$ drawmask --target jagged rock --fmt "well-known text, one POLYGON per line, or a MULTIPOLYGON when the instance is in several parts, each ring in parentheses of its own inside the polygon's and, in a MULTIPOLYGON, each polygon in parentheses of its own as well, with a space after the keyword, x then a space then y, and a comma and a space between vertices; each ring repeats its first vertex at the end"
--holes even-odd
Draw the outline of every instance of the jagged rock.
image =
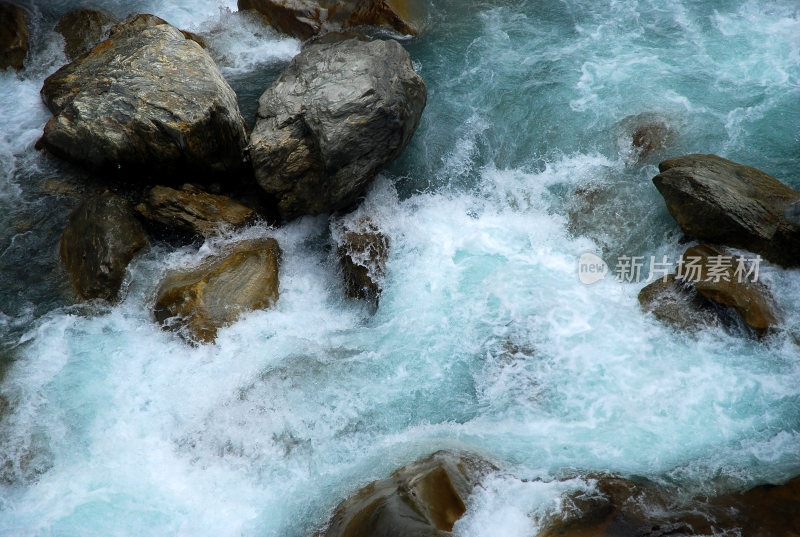
POLYGON ((249 224, 255 220, 256 214, 253 210, 225 196, 210 194, 188 184, 178 190, 163 186, 156 186, 148 192, 143 203, 137 205, 136 210, 148 220, 170 229, 206 237, 214 235, 225 229, 234 229, 249 224))
POLYGON ((418 27, 414 22, 409 4, 411 0, 238 0, 238 9, 243 10, 253 10, 261 14, 265 21, 279 31, 301 39, 307 39, 324 31, 333 31, 363 26, 378 26, 387 28, 406 35, 414 35, 418 33, 418 27))
POLYGON ((643 311, 647 313, 651 313, 661 322, 683 330, 696 331, 704 327, 719 325, 718 320, 713 309, 704 297, 700 296, 691 286, 687 286, 676 280, 675 274, 667 275, 666 281, 658 279, 643 288, 639 293, 638 298, 643 311))
POLYGON ((125 274, 126 268, 135 254, 147 245, 147 239, 140 223, 135 216, 132 207, 125 199, 107 191, 89 198, 79 205, 71 214, 60 241, 60 256, 78 295, 84 299, 103 299, 112 301, 116 298, 125 274))
POLYGON ((65 38, 65 53, 69 59, 74 59, 87 52, 100 42, 104 40, 110 27, 118 22, 113 16, 100 11, 85 9, 77 9, 67 13, 61 17, 54 29, 65 38))
POLYGON ((666 281, 659 279, 642 289, 638 295, 643 311, 652 313, 660 320, 682 329, 693 331, 705 326, 713 326, 726 319, 719 318, 727 308, 733 308, 742 320, 758 334, 762 335, 778 324, 776 306, 766 286, 754 280, 755 274, 750 272, 751 266, 747 260, 739 267, 739 258, 722 249, 706 244, 689 247, 682 257, 682 264, 676 273, 667 277, 666 281))
POLYGON ((277 302, 279 295, 279 269, 281 250, 276 240, 270 238, 240 242, 227 247, 225 251, 193 270, 173 272, 166 277, 160 287, 154 311, 156 319, 166 327, 184 332, 191 339, 213 343, 219 329, 236 321, 242 313, 270 307, 277 302))
POLYGON ((391 477, 372 483, 338 506, 326 531, 316 537, 445 537, 450 535, 454 524, 466 510, 464 501, 483 475, 495 468, 485 461, 474 457, 443 452, 438 452, 430 456, 397 470, 391 477))
POLYGON ((789 267, 800 266, 800 227, 792 217, 800 201, 800 194, 764 172, 712 155, 690 155, 662 162, 659 166, 661 173, 652 180, 665 200, 668 210, 686 234, 699 239, 755 252, 776 263, 789 267))
POLYGON ((369 220, 361 221, 356 230, 343 230, 337 234, 337 251, 345 283, 346 292, 351 298, 363 299, 377 302, 382 290, 381 284, 386 272, 386 263, 389 245, 388 238, 375 227, 369 220))
MULTIPOLYGON (((118 39, 127 36, 134 35, 146 28, 153 27, 169 23, 163 19, 151 14, 137 14, 129 19, 110 28, 108 36, 113 39, 118 39)), ((178 30, 183 34, 186 39, 194 41, 199 44, 202 48, 207 48, 207 43, 203 37, 191 32, 183 30, 178 30)))
POLYGON ((281 216, 286 220, 306 214, 314 215, 344 208, 353 203, 383 167, 400 155, 417 128, 427 97, 424 81, 414 71, 408 54, 397 41, 362 41, 357 38, 331 43, 312 44, 301 52, 259 100, 258 118, 247 149, 258 182, 263 189, 277 198, 281 216))
POLYGON ((27 14, 21 6, 6 2, 0 2, 0 69, 12 68, 18 70, 22 69, 28 50, 28 43, 29 33, 27 25, 27 14))
POLYGON ((165 23, 149 26, 145 17, 136 19, 111 30, 114 36, 47 78, 42 89, 43 99, 55 116, 45 126, 40 146, 65 159, 93 168, 143 176, 192 175, 199 178, 238 170, 242 165, 242 149, 246 143, 245 125, 238 108, 236 97, 209 55, 175 28, 165 23))

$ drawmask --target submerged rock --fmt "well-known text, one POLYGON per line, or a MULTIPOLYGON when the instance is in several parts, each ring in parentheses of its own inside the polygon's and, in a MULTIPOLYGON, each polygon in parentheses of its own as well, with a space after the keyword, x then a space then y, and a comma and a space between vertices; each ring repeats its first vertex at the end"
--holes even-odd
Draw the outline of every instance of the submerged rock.
POLYGON ((28 50, 29 31, 27 25, 27 15, 23 7, 7 2, 0 2, 0 69, 12 68, 18 70, 22 69, 28 50))
POLYGON ((337 251, 347 293, 352 298, 363 299, 377 302, 382 290, 382 281, 385 275, 389 244, 388 238, 381 232, 368 219, 360 222, 356 230, 343 230, 337 238, 337 251))
POLYGON ((623 129, 624 144, 633 150, 636 159, 643 159, 653 153, 667 148, 676 135, 675 131, 665 118, 653 113, 644 113, 633 116, 629 116, 622 120, 621 125, 623 129))
POLYGON ((177 29, 165 23, 152 25, 138 17, 111 30, 113 37, 96 46, 92 51, 60 69, 45 80, 41 95, 55 116, 45 126, 41 145, 58 156, 92 168, 159 176, 178 173, 200 177, 238 170, 242 165, 242 149, 246 142, 245 124, 239 112, 236 96, 208 54, 196 43, 188 39, 177 29))
POLYGON ((173 272, 166 277, 160 287, 154 311, 156 319, 170 329, 182 330, 193 340, 213 342, 219 329, 236 321, 242 313, 270 307, 277 302, 279 295, 279 269, 281 250, 276 240, 271 238, 245 241, 231 245, 222 253, 193 270, 173 272))
POLYGON ((474 457, 443 452, 439 452, 395 471, 391 477, 372 483, 338 506, 325 532, 316 537, 444 537, 450 535, 454 524, 466 511, 465 500, 483 475, 494 469, 489 463, 474 457))
POLYGON ((777 326, 777 308, 766 286, 754 280, 754 274, 748 274, 750 268, 746 262, 739 267, 738 258, 724 250, 707 244, 702 244, 688 248, 682 257, 682 265, 676 273, 667 277, 666 281, 659 279, 642 289, 638 295, 643 311, 652 313, 660 320, 682 329, 693 331, 705 326, 719 325, 727 308, 732 308, 744 323, 760 335, 766 334, 769 329, 777 326))
POLYGON ((408 53, 395 41, 362 41, 357 38, 331 43, 312 44, 301 52, 259 100, 258 118, 247 149, 258 182, 265 191, 277 198, 281 216, 286 220, 303 215, 314 215, 344 208, 353 203, 383 167, 399 156, 415 132, 427 99, 426 87, 421 77, 414 72, 408 53))
POLYGON ((418 33, 417 25, 412 21, 408 3, 414 0, 238 0, 238 9, 243 10, 252 10, 258 12, 266 22, 281 32, 302 39, 307 39, 324 31, 333 31, 363 26, 378 26, 390 29, 405 35, 414 35, 418 33))
POLYGON ((156 186, 148 192, 143 203, 137 205, 136 210, 148 220, 173 230, 206 237, 214 235, 225 229, 234 229, 252 223, 256 217, 255 211, 225 196, 210 194, 188 184, 178 190, 163 186, 156 186))
POLYGON ((644 481, 636 482, 614 476, 591 476, 594 486, 590 491, 570 494, 563 499, 564 509, 559 515, 547 521, 537 537, 665 537, 715 535, 737 535, 742 537, 800 536, 800 476, 782 485, 766 485, 753 488, 741 494, 728 494, 712 498, 680 498, 676 491, 644 481))
POLYGON ((113 16, 100 11, 85 9, 77 9, 67 13, 60 18, 55 27, 55 31, 61 34, 65 40, 65 52, 68 58, 72 60, 89 51, 97 44, 105 39, 109 28, 118 22, 113 16))
POLYGON ((789 267, 800 266, 800 226, 792 219, 793 209, 800 200, 800 194, 764 172, 712 155, 689 155, 662 162, 659 166, 661 173, 652 180, 665 200, 668 210, 686 234, 699 239, 755 252, 776 263, 789 267))
POLYGON ((125 199, 107 191, 89 198, 79 205, 71 214, 60 241, 60 256, 78 295, 84 299, 103 299, 112 301, 116 298, 125 274, 126 268, 135 254, 147 245, 147 239, 140 223, 135 216, 132 207, 125 199))

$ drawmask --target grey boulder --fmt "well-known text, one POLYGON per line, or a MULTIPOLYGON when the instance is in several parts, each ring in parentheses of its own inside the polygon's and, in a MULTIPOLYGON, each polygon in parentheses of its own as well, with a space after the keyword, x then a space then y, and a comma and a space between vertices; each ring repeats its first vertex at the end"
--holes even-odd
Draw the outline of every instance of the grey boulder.
POLYGON ((161 21, 144 22, 138 17, 129 23, 113 28, 114 36, 47 78, 41 91, 43 99, 55 116, 45 126, 40 145, 59 157, 92 168, 145 176, 163 176, 179 172, 188 179, 234 171, 242 167, 242 150, 246 142, 245 124, 239 111, 236 96, 209 55, 197 44, 177 29, 161 21))
POLYGON ((400 155, 414 134, 427 100, 427 91, 423 79, 414 71, 408 53, 397 41, 346 39, 338 42, 313 44, 304 49, 260 98, 257 120, 247 150, 259 185, 277 199, 281 216, 287 220, 303 215, 314 215, 345 208, 356 200, 381 170, 400 155))
POLYGON ((800 193, 758 169, 742 165, 714 155, 688 155, 659 163, 660 174, 653 178, 653 182, 665 200, 668 209, 686 235, 707 241, 751 251, 785 267, 800 267, 800 220, 797 216, 800 205, 800 193))

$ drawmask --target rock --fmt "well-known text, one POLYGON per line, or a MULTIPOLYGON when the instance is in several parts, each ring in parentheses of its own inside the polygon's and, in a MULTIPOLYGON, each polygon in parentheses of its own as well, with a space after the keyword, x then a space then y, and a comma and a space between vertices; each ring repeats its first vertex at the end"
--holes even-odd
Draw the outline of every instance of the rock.
POLYGON ((409 5, 409 0, 238 0, 238 10, 252 10, 258 12, 266 22, 281 32, 305 40, 324 31, 334 31, 362 26, 377 26, 387 28, 405 35, 417 35, 419 26, 412 22, 412 10, 409 5))
POLYGON ((256 217, 256 213, 251 209, 240 204, 225 196, 210 194, 188 184, 177 190, 163 186, 156 186, 147 193, 145 201, 137 206, 136 210, 148 220, 171 229, 205 237, 210 237, 226 229, 234 229, 252 223, 256 217))
POLYGON ((65 52, 68 58, 72 60, 89 51, 97 44, 104 40, 110 27, 118 22, 115 18, 103 12, 86 9, 77 9, 67 13, 61 17, 55 27, 55 31, 61 34, 65 40, 65 52))
POLYGON ((800 228, 792 218, 800 198, 800 194, 764 172, 712 155, 690 155, 662 162, 659 166, 661 173, 652 180, 665 200, 668 210, 686 234, 699 239, 755 252, 774 262, 787 267, 800 266, 800 228))
POLYGON ((389 245, 388 238, 382 233, 368 220, 364 220, 359 223, 357 230, 343 230, 337 237, 337 251, 347 293, 350 297, 377 302, 382 290, 381 286, 386 270, 386 263, 389 245))
POLYGON ((676 135, 674 130, 663 117, 652 113, 644 113, 624 118, 621 123, 623 130, 624 145, 633 150, 637 160, 644 159, 652 153, 667 148, 676 135))
MULTIPOLYGON (((115 25, 109 31, 109 38, 114 39, 118 39, 124 36, 134 35, 146 28, 153 27, 169 23, 163 19, 151 14, 137 14, 126 21, 115 25)), ((199 44, 202 48, 207 48, 207 44, 204 38, 194 33, 183 30, 178 30, 183 34, 186 39, 194 41, 199 44)))
POLYGON ((242 149, 246 143, 245 123, 239 112, 236 97, 209 55, 175 28, 165 23, 150 26, 140 17, 112 29, 113 37, 96 46, 90 53, 63 67, 46 79, 42 91, 43 100, 55 115, 45 126, 41 146, 64 159, 93 168, 138 175, 140 182, 150 176, 192 175, 200 178, 238 170, 242 165, 242 149))
POLYGON ((113 301, 116 297, 126 272, 126 268, 135 254, 147 245, 147 238, 129 203, 120 197, 107 191, 87 199, 72 212, 60 241, 60 256, 77 293, 81 298, 89 300, 98 298, 113 301))
POLYGON ((413 70, 409 56, 400 44, 394 41, 347 39, 333 43, 312 44, 301 52, 259 100, 258 118, 247 149, 258 182, 263 189, 277 198, 280 214, 286 220, 306 214, 313 215, 345 208, 359 197, 381 169, 400 155, 417 128, 427 97, 424 81, 413 70))
MULTIPOLYGON (((694 287, 700 295, 722 306, 735 309, 746 324, 762 335, 778 324, 775 306, 767 288, 758 282, 744 277, 746 272, 736 275, 737 260, 727 252, 707 244, 702 244, 687 249, 683 257, 684 261, 695 259, 700 267, 697 278, 693 283, 694 287), (724 267, 719 263, 715 263, 714 259, 724 263, 726 259, 730 260, 730 266, 724 267), (716 267, 722 267, 715 276, 711 271, 716 267)), ((688 271, 684 266, 684 272, 688 271)))
POLYGON ((638 296, 641 308, 646 313, 652 313, 659 321, 679 329, 693 332, 705 327, 719 325, 715 312, 706 299, 701 296, 690 286, 686 286, 676 280, 675 275, 671 273, 665 282, 663 279, 657 279, 642 289, 638 296))
POLYGON ((678 328, 693 331, 706 326, 714 326, 726 321, 724 317, 727 308, 733 308, 742 320, 760 336, 778 324, 775 304, 766 286, 754 280, 754 274, 747 275, 750 268, 749 263, 744 263, 742 273, 737 273, 739 266, 738 258, 723 250, 707 244, 702 244, 688 248, 681 259, 682 263, 675 274, 667 276, 666 281, 659 279, 642 289, 639 294, 640 305, 645 312, 652 312, 656 318, 678 328))
POLYGON ((278 275, 281 253, 278 243, 272 238, 239 242, 230 246, 222 253, 193 270, 173 272, 166 277, 160 287, 154 311, 156 319, 167 328, 181 330, 191 339, 213 343, 219 329, 236 321, 242 313, 270 307, 277 302, 279 295, 279 282, 278 275))
POLYGON ((29 31, 27 25, 27 13, 19 6, 6 2, 0 2, 0 69, 12 68, 18 70, 22 69, 28 50, 29 31))
POLYGON ((337 507, 327 529, 316 537, 444 537, 450 535, 454 524, 466 510, 464 501, 483 475, 494 468, 489 463, 473 457, 442 452, 437 453, 399 469, 388 478, 371 483, 337 507))
POLYGON ((757 487, 741 494, 728 494, 709 499, 705 497, 684 498, 676 491, 645 482, 636 482, 613 476, 590 476, 595 483, 594 490, 566 495, 563 512, 547 521, 537 537, 669 537, 703 535, 736 535, 743 537, 800 536, 800 477, 781 485, 769 485, 757 487))

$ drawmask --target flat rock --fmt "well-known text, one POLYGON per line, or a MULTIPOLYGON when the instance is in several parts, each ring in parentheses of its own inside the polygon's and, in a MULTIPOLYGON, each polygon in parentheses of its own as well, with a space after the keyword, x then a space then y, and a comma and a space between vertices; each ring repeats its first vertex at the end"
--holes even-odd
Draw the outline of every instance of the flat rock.
POLYGON ((114 17, 104 12, 87 9, 77 9, 67 13, 60 18, 55 27, 55 31, 61 34, 65 40, 65 52, 68 58, 72 60, 89 51, 97 44, 105 39, 111 26, 119 22, 114 17))
POLYGON ((454 523, 466 512, 465 500, 483 475, 494 468, 489 463, 475 457, 444 452, 437 453, 397 470, 389 478, 375 481, 338 506, 325 532, 316 537, 450 537, 454 523))
POLYGON ((235 322, 242 313, 267 308, 275 304, 279 297, 279 269, 281 250, 276 240, 271 238, 245 241, 228 246, 225 251, 192 270, 169 273, 160 286, 154 311, 156 320, 168 328, 180 331, 191 340, 213 342, 219 329, 235 322))
POLYGON ((313 44, 304 49, 260 98, 258 116, 247 150, 259 185, 277 199, 281 216, 287 220, 303 215, 314 215, 345 208, 358 199, 380 170, 399 156, 414 134, 426 103, 427 93, 424 81, 415 73, 406 50, 395 41, 347 39, 331 43, 313 44))
POLYGON ((46 124, 40 146, 65 159, 88 167, 123 174, 140 181, 153 176, 162 177, 177 174, 201 178, 239 170, 242 166, 242 150, 246 142, 245 124, 239 111, 236 96, 209 55, 195 42, 187 38, 177 29, 165 23, 152 25, 140 16, 112 30, 112 37, 47 78, 42 89, 42 97, 55 116, 46 124))
POLYGON ((337 242, 337 252, 345 283, 345 288, 349 297, 377 302, 382 290, 382 282, 385 275, 389 244, 388 237, 382 233, 368 219, 358 223, 357 228, 350 230, 342 230, 336 234, 337 242))
POLYGON ((21 6, 7 2, 0 2, 0 69, 6 69, 10 68, 18 70, 22 69, 28 50, 29 31, 27 25, 27 14, 21 6))
POLYGON ((163 186, 156 186, 147 193, 145 200, 135 208, 146 219, 173 230, 205 237, 213 236, 225 230, 238 228, 253 222, 256 217, 255 211, 225 196, 210 194, 196 187, 186 184, 178 190, 163 186))
POLYGON ((776 263, 789 267, 800 266, 800 227, 793 217, 800 202, 800 194, 764 172, 712 155, 690 155, 662 162, 659 166, 661 173, 652 180, 664 198, 669 211, 687 235, 703 240, 755 252, 776 263))
POLYGON ((238 0, 238 9, 243 10, 252 10, 258 12, 266 22, 279 31, 301 39, 307 39, 323 32, 343 30, 361 26, 376 26, 386 28, 405 35, 414 35, 418 33, 418 22, 414 22, 412 0, 238 0))
POLYGON ((147 245, 147 239, 140 223, 136 217, 131 206, 125 199, 107 191, 91 197, 80 204, 71 214, 60 241, 60 256, 74 286, 76 293, 83 299, 102 299, 113 301, 117 296, 128 265, 135 254, 147 245))

